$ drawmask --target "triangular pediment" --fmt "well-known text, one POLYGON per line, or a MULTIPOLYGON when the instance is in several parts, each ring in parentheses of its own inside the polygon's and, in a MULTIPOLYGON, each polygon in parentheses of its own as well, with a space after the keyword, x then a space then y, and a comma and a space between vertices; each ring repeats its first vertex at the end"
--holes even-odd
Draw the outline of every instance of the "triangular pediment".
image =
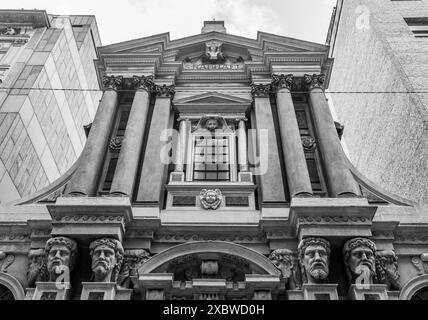
POLYGON ((209 104, 213 105, 224 104, 250 104, 251 100, 244 99, 237 97, 224 94, 216 92, 208 92, 203 94, 176 100, 174 102, 175 105, 184 105, 182 104, 191 105, 202 105, 209 104))

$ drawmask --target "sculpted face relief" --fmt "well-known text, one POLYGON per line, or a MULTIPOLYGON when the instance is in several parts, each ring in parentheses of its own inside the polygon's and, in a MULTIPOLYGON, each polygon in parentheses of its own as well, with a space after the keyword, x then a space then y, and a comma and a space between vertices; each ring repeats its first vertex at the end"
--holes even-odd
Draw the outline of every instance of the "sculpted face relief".
POLYGON ((118 240, 114 239, 105 238, 93 241, 90 246, 90 253, 92 257, 92 266, 93 278, 94 282, 116 282, 118 277, 123 258, 124 253, 123 248, 121 244, 118 240))
POLYGON ((304 281, 309 284, 314 283, 322 283, 326 281, 328 277, 329 273, 329 265, 330 247, 330 243, 326 240, 322 238, 304 238, 300 243, 298 248, 299 252, 299 261, 301 265, 302 273, 304 277, 304 281))

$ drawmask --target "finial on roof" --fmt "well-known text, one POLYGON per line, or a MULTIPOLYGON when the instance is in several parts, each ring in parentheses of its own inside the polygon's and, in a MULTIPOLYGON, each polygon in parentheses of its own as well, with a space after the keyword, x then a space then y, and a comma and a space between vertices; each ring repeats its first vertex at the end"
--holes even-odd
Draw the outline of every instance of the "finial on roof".
POLYGON ((215 31, 218 32, 222 33, 226 33, 226 29, 224 26, 224 21, 221 20, 217 21, 216 21, 214 17, 212 21, 204 21, 204 25, 201 31, 202 34, 215 31))

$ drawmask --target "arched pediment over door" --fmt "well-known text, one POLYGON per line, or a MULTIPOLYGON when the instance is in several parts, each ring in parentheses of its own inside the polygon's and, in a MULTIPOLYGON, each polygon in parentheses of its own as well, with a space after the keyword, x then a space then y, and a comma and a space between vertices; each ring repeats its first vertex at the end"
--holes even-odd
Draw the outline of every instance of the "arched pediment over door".
POLYGON ((267 257, 249 248, 229 242, 212 241, 192 242, 172 247, 156 255, 143 264, 138 271, 138 286, 145 295, 150 299, 150 292, 152 288, 158 290, 163 287, 163 296, 167 299, 179 298, 194 299, 204 299, 207 294, 210 298, 214 296, 220 299, 241 298, 250 299, 261 292, 269 296, 277 294, 280 286, 280 272, 267 257))

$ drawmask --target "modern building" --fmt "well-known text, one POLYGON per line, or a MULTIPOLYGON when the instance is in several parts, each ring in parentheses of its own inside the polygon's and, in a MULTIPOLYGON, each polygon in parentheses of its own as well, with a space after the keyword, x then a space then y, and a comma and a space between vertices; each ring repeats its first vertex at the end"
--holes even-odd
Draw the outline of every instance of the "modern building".
POLYGON ((359 1, 347 1, 339 0, 334 12, 327 43, 330 47, 329 57, 335 60, 329 84, 330 99, 337 115, 337 120, 345 127, 344 138, 351 162, 367 177, 389 191, 416 202, 428 203, 428 76, 428 0, 410 1, 387 0, 359 1))
POLYGON ((94 61, 97 57, 97 49, 101 44, 94 16, 55 16, 39 10, 0 10, 0 203, 7 203, 28 196, 52 183, 67 171, 78 158, 85 144, 86 138, 84 126, 89 125, 94 117, 101 96, 100 85, 97 76, 94 61))
POLYGON ((428 232, 427 209, 382 191, 363 177, 346 159, 324 90, 333 66, 328 46, 261 32, 253 39, 227 34, 223 21, 206 21, 200 34, 172 41, 167 33, 101 47, 97 70, 104 83, 104 91, 81 156, 68 173, 44 190, 12 206, 0 206, 0 296, 11 299, 156 300, 170 299, 189 300, 258 299, 319 300, 428 299, 428 232))

